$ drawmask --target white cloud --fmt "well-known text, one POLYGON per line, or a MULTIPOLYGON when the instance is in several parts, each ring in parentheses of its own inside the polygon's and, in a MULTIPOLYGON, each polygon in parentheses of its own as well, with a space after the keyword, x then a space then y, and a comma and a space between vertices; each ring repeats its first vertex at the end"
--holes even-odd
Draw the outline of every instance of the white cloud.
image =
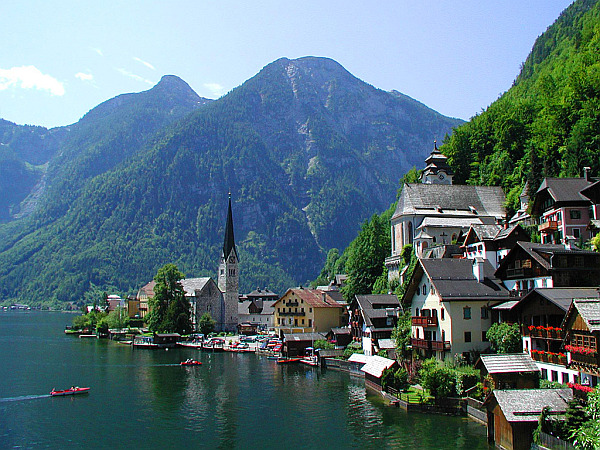
POLYGON ((26 89, 35 89, 48 91, 52 95, 61 96, 65 94, 65 90, 63 84, 52 76, 43 73, 33 65, 27 66, 15 67, 8 69, 0 69, 0 90, 4 90, 14 86, 26 89))
POLYGON ((145 61, 137 57, 133 57, 134 60, 153 70, 156 70, 154 66, 148 62, 145 61))
POLYGON ((92 48, 92 50, 98 54, 98 55, 103 56, 104 56, 102 50, 98 48, 92 48))
POLYGON ((92 81, 93 79, 93 75, 91 74, 80 72, 76 73, 74 76, 82 81, 92 81))
POLYGON ((203 86, 208 89, 211 93, 212 96, 216 97, 220 97, 225 94, 225 88, 221 85, 217 83, 205 83, 203 86))
POLYGON ((118 68, 117 71, 123 75, 138 81, 146 83, 150 85, 154 85, 154 83, 153 82, 133 73, 126 70, 122 68, 118 68))

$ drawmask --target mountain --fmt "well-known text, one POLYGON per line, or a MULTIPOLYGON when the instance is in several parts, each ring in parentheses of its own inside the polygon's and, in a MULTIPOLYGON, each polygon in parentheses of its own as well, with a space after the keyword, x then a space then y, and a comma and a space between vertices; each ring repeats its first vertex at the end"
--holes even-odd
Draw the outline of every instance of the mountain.
MULTIPOLYGON (((0 298, 78 300, 90 289, 108 289, 129 293, 148 281, 162 264, 173 261, 188 276, 213 275, 220 255, 228 192, 232 193, 234 219, 241 261, 241 291, 264 285, 278 291, 315 277, 329 248, 346 246, 367 217, 388 207, 395 197, 400 176, 414 165, 420 165, 436 140, 463 121, 444 117, 402 93, 381 91, 355 78, 333 59, 308 57, 294 60, 283 58, 270 64, 252 78, 222 98, 173 119, 170 123, 151 126, 154 115, 165 115, 163 105, 154 111, 151 103, 117 98, 97 107, 71 128, 69 140, 52 159, 47 172, 48 186, 35 211, 11 239, 4 238, 0 227, 0 298)), ((171 92, 162 81, 149 92, 171 92)))
POLYGON ((583 176, 583 167, 590 166, 594 175, 600 175, 600 45, 600 1, 578 0, 566 9, 555 22, 536 41, 513 86, 483 112, 459 128, 446 140, 442 149, 456 173, 455 181, 472 184, 501 185, 508 194, 507 199, 513 209, 517 209, 520 191, 527 180, 534 193, 544 176, 583 176))

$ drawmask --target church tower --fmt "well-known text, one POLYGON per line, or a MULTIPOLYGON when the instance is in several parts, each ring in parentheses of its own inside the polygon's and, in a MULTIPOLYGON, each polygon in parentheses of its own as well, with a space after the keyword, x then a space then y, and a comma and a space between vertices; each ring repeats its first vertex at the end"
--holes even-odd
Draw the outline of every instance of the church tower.
POLYGON ((426 166, 421 176, 421 180, 423 184, 440 184, 451 185, 454 173, 447 162, 447 157, 441 153, 437 147, 437 142, 434 140, 434 148, 429 157, 425 160, 426 166))
POLYGON ((239 259, 235 245, 233 223, 231 201, 231 194, 229 194, 229 201, 224 243, 219 267, 218 286, 223 296, 223 304, 221 310, 221 322, 225 331, 236 331, 238 323, 239 274, 239 259))

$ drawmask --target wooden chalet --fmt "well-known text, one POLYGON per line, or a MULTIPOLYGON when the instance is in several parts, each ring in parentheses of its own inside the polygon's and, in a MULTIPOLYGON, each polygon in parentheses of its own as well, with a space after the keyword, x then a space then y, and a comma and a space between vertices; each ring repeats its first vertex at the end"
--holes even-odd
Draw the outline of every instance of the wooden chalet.
POLYGON ((480 370, 482 381, 485 382, 485 376, 490 375, 493 380, 495 388, 500 389, 531 389, 539 387, 539 374, 540 370, 530 356, 526 353, 520 353, 516 354, 503 354, 481 355, 479 360, 475 363, 475 368, 480 370))
POLYGON ((596 298, 574 299, 563 321, 562 327, 565 331, 565 348, 569 356, 569 368, 579 371, 581 383, 594 387, 598 385, 600 378, 600 359, 598 345, 600 341, 600 287, 596 298))
POLYGON ((495 443, 495 447, 510 450, 527 450, 531 448, 533 431, 537 426, 539 417, 544 407, 548 407, 551 416, 562 416, 566 411, 568 402, 574 397, 571 389, 517 389, 505 390, 495 389, 484 403, 487 409, 487 420, 488 442, 495 443))

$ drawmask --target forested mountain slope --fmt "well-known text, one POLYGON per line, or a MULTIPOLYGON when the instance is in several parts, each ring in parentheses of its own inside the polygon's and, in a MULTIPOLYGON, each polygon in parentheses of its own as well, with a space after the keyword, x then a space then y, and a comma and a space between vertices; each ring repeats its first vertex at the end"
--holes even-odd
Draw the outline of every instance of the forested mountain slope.
POLYGON ((507 194, 510 207, 517 206, 519 193, 527 180, 531 189, 536 189, 545 176, 582 176, 584 166, 591 166, 593 175, 600 175, 600 5, 598 1, 578 0, 565 10, 552 26, 537 39, 513 86, 486 110, 459 128, 446 140, 442 150, 449 158, 449 162, 456 172, 455 181, 472 184, 501 185, 507 194))
MULTIPOLYGON (((278 291, 315 277, 330 247, 345 247, 366 217, 387 207, 394 198, 400 176, 415 164, 420 165, 430 151, 433 140, 447 134, 460 120, 446 118, 404 95, 381 91, 354 77, 333 60, 309 57, 296 60, 281 59, 265 67, 261 72, 224 97, 182 117, 145 140, 100 136, 80 135, 85 142, 101 141, 82 156, 71 147, 64 162, 57 157, 47 198, 29 221, 32 226, 0 251, 0 298, 80 300, 86 291, 103 288, 127 293, 146 283, 165 262, 174 262, 188 276, 214 275, 222 243, 228 191, 232 193, 236 237, 241 256, 241 291, 264 285, 278 291), (66 174, 76 172, 77 180, 68 180, 66 174)), ((111 122, 109 113, 102 119, 111 122)))

